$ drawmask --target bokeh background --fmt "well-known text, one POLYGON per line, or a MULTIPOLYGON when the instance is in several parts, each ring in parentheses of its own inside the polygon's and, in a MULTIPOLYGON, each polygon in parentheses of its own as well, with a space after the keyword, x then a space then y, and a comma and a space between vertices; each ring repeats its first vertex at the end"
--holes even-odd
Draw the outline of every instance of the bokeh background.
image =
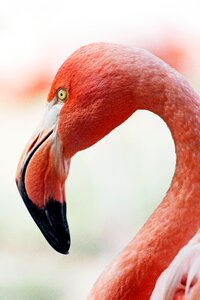
POLYGON ((22 150, 42 116, 50 84, 58 68, 71 52, 84 44, 101 41, 119 43, 130 46, 145 47, 163 59, 187 77, 196 91, 200 90, 200 32, 199 1, 152 0, 128 1, 101 0, 71 1, 62 0, 52 1, 43 0, 25 1, 0 0, 0 132, 1 136, 0 159, 0 279, 0 300, 78 300, 85 299, 92 285, 109 261, 123 248, 142 225, 167 191, 175 168, 175 153, 174 146, 169 130, 161 119, 149 112, 139 111, 120 127, 91 148, 78 154, 73 158, 66 191, 68 206, 68 216, 72 239, 70 255, 64 256, 55 252, 47 243, 33 221, 20 198, 15 185, 15 170, 22 150))

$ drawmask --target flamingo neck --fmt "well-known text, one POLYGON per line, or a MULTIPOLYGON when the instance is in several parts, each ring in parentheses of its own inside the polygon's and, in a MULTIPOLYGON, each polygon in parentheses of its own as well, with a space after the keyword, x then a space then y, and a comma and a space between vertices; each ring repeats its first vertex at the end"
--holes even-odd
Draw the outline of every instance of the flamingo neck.
POLYGON ((145 109, 149 110, 158 115, 164 120, 170 130, 174 141, 176 153, 176 167, 174 176, 169 190, 167 196, 171 195, 172 192, 176 197, 180 195, 187 198, 188 193, 191 192, 190 186, 195 189, 199 189, 200 179, 199 169, 200 157, 200 98, 193 90, 185 79, 179 74, 170 68, 165 80, 165 86, 162 91, 152 98, 155 99, 147 103, 146 101, 139 103, 139 107, 145 109))
POLYGON ((144 300, 149 299, 157 278, 160 274, 169 264, 179 250, 195 233, 200 226, 200 203, 199 199, 200 191, 200 175, 199 171, 200 149, 200 100, 184 78, 173 70, 164 64, 158 63, 159 67, 153 65, 143 75, 142 80, 140 75, 140 80, 134 82, 133 87, 137 97, 136 109, 147 109, 160 116, 167 124, 170 130, 175 143, 176 154, 177 156, 175 173, 170 188, 162 202, 152 214, 146 223, 136 236, 105 270, 97 281, 92 290, 89 299, 91 300, 102 299, 106 300, 111 299, 127 299, 144 300))

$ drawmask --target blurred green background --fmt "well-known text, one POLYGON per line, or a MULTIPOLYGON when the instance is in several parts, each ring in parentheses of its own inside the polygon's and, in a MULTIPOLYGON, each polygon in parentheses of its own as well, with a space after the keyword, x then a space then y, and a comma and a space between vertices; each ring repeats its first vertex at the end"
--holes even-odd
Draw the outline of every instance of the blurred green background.
POLYGON ((92 285, 106 265, 130 240, 142 225, 167 191, 175 168, 175 149, 169 130, 161 119, 150 112, 138 111, 120 127, 91 148, 79 153, 73 158, 69 177, 66 186, 66 193, 68 209, 68 219, 71 232, 72 244, 69 256, 57 254, 47 243, 31 218, 22 201, 15 185, 15 171, 22 150, 42 117, 50 84, 57 69, 72 51, 84 44, 97 41, 113 42, 148 48, 186 76, 196 90, 199 90, 199 49, 200 20, 197 14, 197 1, 191 1, 187 5, 177 1, 163 1, 162 7, 159 1, 154 0, 149 4, 143 0, 136 4, 132 1, 114 2, 77 1, 69 2, 59 0, 54 3, 39 0, 27 2, 22 0, 15 2, 10 0, 0 2, 0 132, 1 136, 0 159, 0 196, 1 200, 0 221, 0 300, 78 300, 85 299, 92 285))

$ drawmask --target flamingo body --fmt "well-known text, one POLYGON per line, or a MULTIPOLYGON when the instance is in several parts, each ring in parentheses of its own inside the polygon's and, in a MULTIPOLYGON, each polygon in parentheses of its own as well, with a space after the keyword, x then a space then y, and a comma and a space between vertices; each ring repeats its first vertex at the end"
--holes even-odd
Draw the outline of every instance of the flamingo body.
POLYGON ((161 275, 157 281, 153 292, 151 296, 150 300, 171 300, 169 299, 178 300, 196 300, 200 299, 200 232, 197 232, 194 237, 190 240, 188 244, 182 248, 169 266, 161 275))

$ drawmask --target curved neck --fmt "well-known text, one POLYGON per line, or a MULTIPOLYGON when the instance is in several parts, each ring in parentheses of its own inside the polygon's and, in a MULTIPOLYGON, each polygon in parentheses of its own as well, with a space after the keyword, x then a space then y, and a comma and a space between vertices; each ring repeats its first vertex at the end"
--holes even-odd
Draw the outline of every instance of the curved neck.
POLYGON ((137 100, 136 109, 147 109, 160 116, 167 124, 174 140, 177 158, 175 173, 170 188, 162 202, 152 214, 146 223, 136 236, 119 255, 105 270, 94 286, 90 295, 89 299, 126 299, 145 300, 149 299, 157 278, 163 270, 167 267, 179 250, 195 233, 200 226, 200 174, 199 170, 200 156, 200 100, 184 78, 175 71, 159 61, 154 59, 150 61, 148 66, 139 77, 135 78, 133 86, 135 97, 137 100), (97 294, 99 298, 95 298, 97 294))
MULTIPOLYGON (((176 156, 176 167, 174 176, 167 197, 173 193, 176 197, 175 202, 178 198, 178 195, 181 195, 182 199, 191 193, 195 193, 195 191, 200 191, 200 174, 199 170, 200 160, 200 98, 194 91, 184 77, 168 66, 164 63, 158 61, 159 63, 152 61, 151 65, 142 80, 142 92, 140 91, 141 87, 139 84, 137 93, 140 95, 137 102, 137 109, 146 109, 160 116, 166 123, 172 135, 175 144, 176 156)), ((197 200, 197 194, 193 197, 197 200)))
POLYGON ((189 193, 188 185, 193 184, 199 190, 200 178, 199 168, 200 162, 200 98, 193 90, 184 78, 173 70, 169 69, 166 77, 162 79, 165 83, 165 85, 160 93, 154 96, 154 100, 147 103, 140 103, 144 109, 148 109, 161 117, 166 123, 170 130, 175 144, 176 156, 176 168, 172 183, 169 192, 177 190, 178 195, 182 193, 184 187, 186 188, 185 193, 189 193))

